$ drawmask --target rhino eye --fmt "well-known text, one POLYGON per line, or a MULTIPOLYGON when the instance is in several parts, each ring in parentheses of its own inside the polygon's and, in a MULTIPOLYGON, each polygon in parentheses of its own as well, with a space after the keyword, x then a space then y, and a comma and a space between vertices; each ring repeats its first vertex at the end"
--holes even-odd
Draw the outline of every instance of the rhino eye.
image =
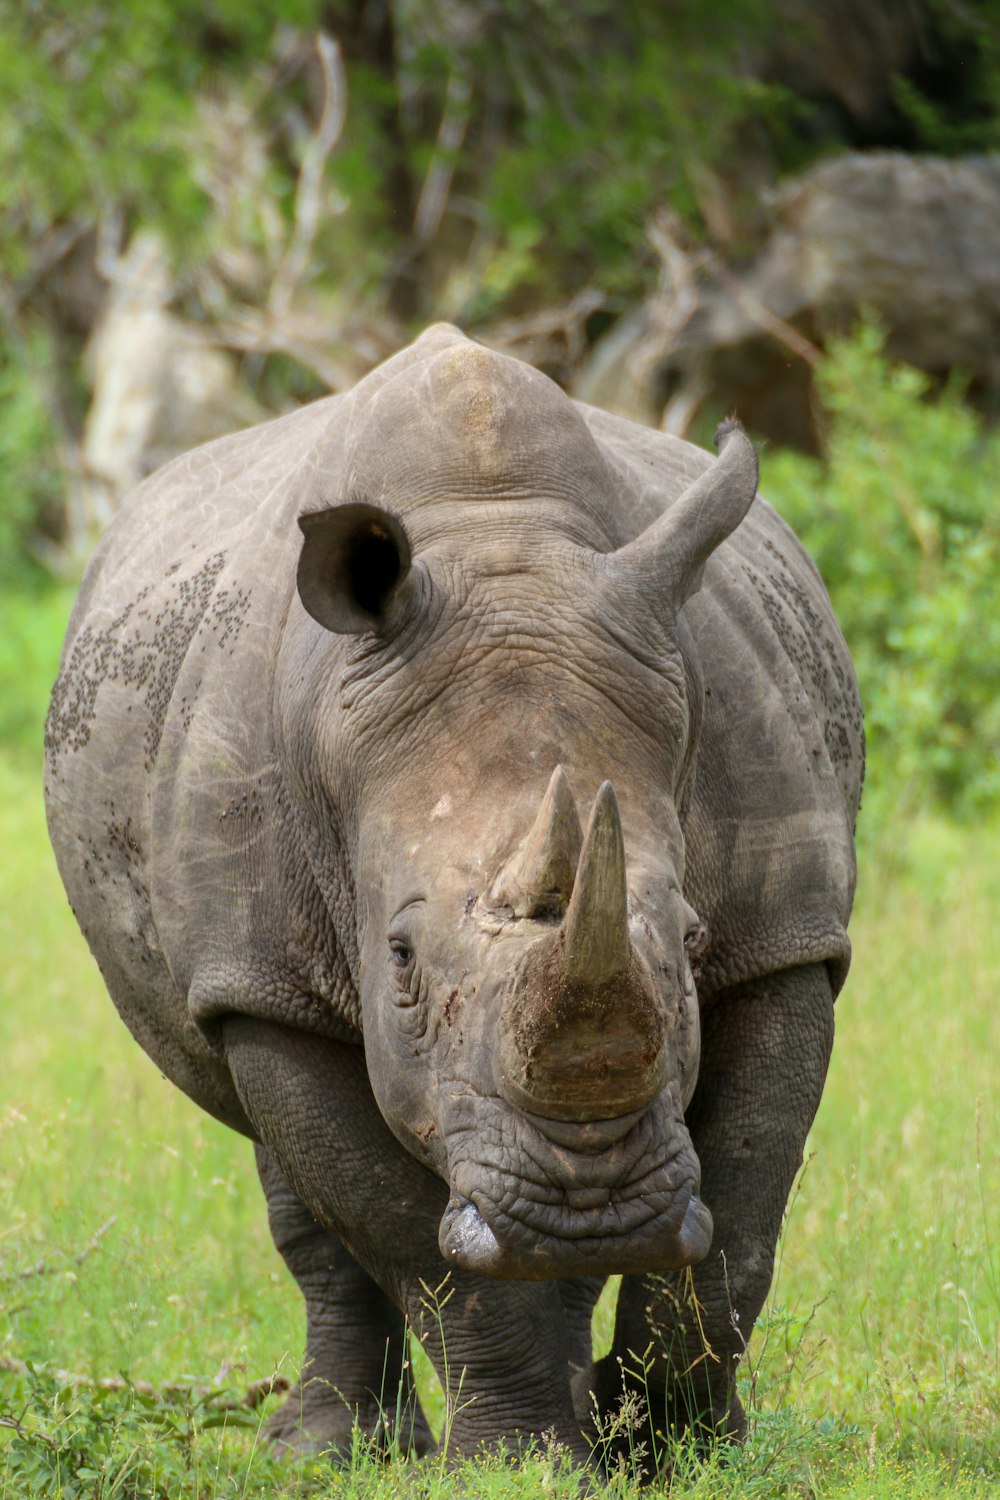
POLYGON ((708 945, 708 930, 702 922, 698 921, 689 926, 684 935, 684 945, 690 958, 697 958, 703 956, 708 945))
POLYGON ((412 951, 406 943, 397 939, 389 939, 389 946, 392 964, 399 969, 404 969, 409 965, 412 959, 412 951))

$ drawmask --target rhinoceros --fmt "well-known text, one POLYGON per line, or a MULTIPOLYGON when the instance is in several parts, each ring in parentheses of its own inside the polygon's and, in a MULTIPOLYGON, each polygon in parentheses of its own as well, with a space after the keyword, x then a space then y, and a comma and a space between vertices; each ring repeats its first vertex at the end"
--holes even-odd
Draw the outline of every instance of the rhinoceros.
POLYGON ((735 421, 721 425, 716 458, 678 439, 574 402, 540 372, 436 325, 351 390, 181 456, 145 481, 116 518, 91 562, 73 614, 46 729, 48 826, 72 906, 123 1021, 163 1073, 204 1109, 253 1141, 274 1241, 306 1298, 307 1339, 301 1384, 272 1422, 272 1436, 294 1449, 348 1445, 354 1423, 378 1441, 393 1423, 418 1453, 432 1442, 410 1380, 406 1329, 415 1328, 452 1397, 451 1452, 553 1432, 580 1459, 626 1389, 642 1390, 648 1449, 665 1430, 741 1435, 735 1369, 769 1286, 779 1225, 828 1068, 835 997, 847 973, 864 730, 853 668, 820 578, 796 538, 756 492, 756 451, 735 421), (611 1353, 593 1364, 590 1314, 610 1275, 622 1274, 611 1353))

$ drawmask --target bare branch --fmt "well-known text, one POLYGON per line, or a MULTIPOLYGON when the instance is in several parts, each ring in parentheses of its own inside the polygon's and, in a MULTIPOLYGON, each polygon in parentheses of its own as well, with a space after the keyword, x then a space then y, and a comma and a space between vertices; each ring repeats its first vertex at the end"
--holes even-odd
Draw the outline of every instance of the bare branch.
POLYGON ((446 208, 457 157, 464 140, 469 120, 471 87, 468 77, 453 71, 450 76, 435 148, 421 191, 414 218, 414 237, 419 246, 426 246, 435 237, 446 208))
POLYGON ((706 267, 711 275, 746 315, 748 319, 787 348, 811 367, 815 367, 823 358, 822 350, 790 324, 769 309, 741 283, 715 254, 707 254, 706 267))
POLYGON ((4 294, 4 315, 11 319, 36 288, 65 257, 71 253, 92 226, 89 220, 76 216, 61 224, 50 226, 42 236, 29 272, 23 280, 12 288, 9 294, 4 294))
POLYGON ((273 319, 279 320, 287 314, 294 294, 306 271, 318 228, 322 201, 322 179, 328 159, 340 137, 346 116, 346 77, 339 47, 335 40, 320 31, 316 43, 324 84, 324 103, 318 127, 305 146, 296 190, 293 233, 270 288, 267 310, 273 319))
POLYGON ((0 1414, 0 1426, 14 1431, 17 1436, 30 1441, 34 1440, 41 1441, 51 1448, 55 1449, 57 1444, 53 1436, 39 1429, 26 1428, 20 1419, 8 1415, 0 1414))
MULTIPOLYGON (((100 1226, 80 1252, 72 1260, 72 1264, 79 1266, 92 1254, 108 1231, 113 1227, 117 1220, 117 1215, 113 1215, 100 1226)), ((63 1269, 63 1263, 55 1264, 43 1260, 3 1280, 10 1282, 18 1282, 44 1275, 63 1269)))
MULTIPOLYGON (((285 354, 313 374, 332 392, 346 390, 355 384, 360 373, 354 364, 344 364, 331 356, 329 335, 321 341, 315 337, 310 338, 298 319, 288 316, 282 324, 275 325, 268 316, 244 307, 240 321, 219 326, 204 341, 206 347, 220 347, 248 354, 285 354)), ((311 330, 316 331, 314 321, 311 330)))
POLYGON ((586 341, 586 322, 591 315, 606 305, 607 298, 604 293, 593 287, 585 287, 569 300, 554 307, 543 309, 526 317, 506 319, 477 330, 489 343, 503 349, 516 350, 520 356, 536 363, 552 361, 556 356, 556 348, 561 342, 562 348, 559 358, 564 365, 573 366, 581 357, 586 341))
POLYGON ((772 311, 748 290, 717 253, 708 246, 690 248, 679 218, 661 210, 653 218, 647 228, 647 236, 663 263, 665 280, 672 296, 670 325, 675 337, 700 302, 696 279, 699 270, 711 277, 741 309, 750 321, 781 343, 812 368, 823 358, 820 348, 772 311))
MULTIPOLYGON (((119 1376, 95 1378, 45 1366, 37 1367, 25 1361, 0 1355, 0 1371, 28 1378, 37 1371, 46 1375, 61 1385, 70 1385, 77 1389, 122 1392, 132 1390, 146 1399, 167 1403, 177 1397, 186 1396, 194 1400, 212 1399, 213 1410, 234 1411, 247 1407, 255 1408, 271 1395, 286 1394, 292 1385, 288 1377, 276 1372, 270 1376, 250 1383, 241 1397, 222 1397, 219 1376, 211 1382, 176 1381, 157 1386, 148 1381, 127 1379, 119 1376)), ((0 1417, 0 1425, 15 1427, 16 1419, 0 1417)), ((222 1375, 229 1375, 228 1367, 223 1367, 222 1375)))

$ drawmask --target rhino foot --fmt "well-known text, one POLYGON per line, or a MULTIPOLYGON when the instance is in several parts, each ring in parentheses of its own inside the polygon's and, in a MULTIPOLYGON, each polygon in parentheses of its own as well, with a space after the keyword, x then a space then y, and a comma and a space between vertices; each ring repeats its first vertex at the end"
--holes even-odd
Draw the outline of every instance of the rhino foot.
POLYGON ((383 1412, 373 1400, 359 1407, 350 1405, 339 1392, 324 1382, 315 1379, 294 1387, 282 1405, 264 1424, 264 1437, 291 1459, 327 1454, 335 1459, 348 1460, 359 1437, 362 1447, 388 1457, 396 1444, 401 1453, 421 1458, 434 1450, 436 1444, 421 1412, 410 1410, 383 1412))

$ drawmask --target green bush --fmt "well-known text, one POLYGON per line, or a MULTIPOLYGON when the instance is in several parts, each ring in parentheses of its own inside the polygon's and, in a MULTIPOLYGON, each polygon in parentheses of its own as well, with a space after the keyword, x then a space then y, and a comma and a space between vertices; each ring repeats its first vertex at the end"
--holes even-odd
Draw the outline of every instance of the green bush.
POLYGON ((869 736, 869 800, 878 809, 933 801, 965 815, 996 805, 1000 797, 1000 519, 996 477, 1000 472, 1000 434, 986 430, 954 381, 934 396, 927 375, 887 361, 879 329, 864 324, 853 337, 832 343, 816 379, 828 420, 826 461, 822 464, 790 453, 772 453, 766 460, 766 490, 803 540, 822 571, 858 668, 869 736))
POLYGON ((514 290, 535 289, 557 299, 589 280, 623 302, 646 288, 655 273, 644 231, 651 212, 668 204, 697 235, 704 233, 698 184, 708 169, 724 169, 739 131, 758 130, 773 143, 788 168, 802 160, 789 127, 803 107, 790 93, 742 68, 739 60, 763 44, 775 20, 771 0, 718 0, 709 32, 699 0, 676 0, 669 8, 646 0, 629 8, 597 0, 585 7, 545 0, 526 6, 506 0, 497 36, 487 35, 466 61, 478 83, 489 78, 498 46, 507 63, 506 92, 512 126, 495 158, 483 162, 479 187, 485 228, 496 237, 495 263, 512 274, 498 289, 487 274, 466 314, 483 317, 514 290))
POLYGON ((6 272, 20 277, 32 270, 38 242, 51 227, 72 220, 90 223, 112 210, 163 230, 172 244, 190 247, 209 207, 193 170, 197 143, 195 106, 198 92, 250 72, 270 54, 275 24, 315 26, 321 11, 319 0, 283 0, 282 5, 244 6, 228 0, 121 0, 113 7, 90 0, 52 0, 49 4, 0 5, 0 72, 7 106, 0 116, 0 152, 6 164, 0 184, 0 217, 8 238, 6 272))
POLYGON ((0 586, 8 585, 14 578, 32 570, 28 547, 29 535, 56 501, 63 478, 58 469, 56 428, 52 418, 51 349, 48 340, 41 334, 28 341, 5 339, 0 329, 0 472, 4 476, 0 491, 0 586))

